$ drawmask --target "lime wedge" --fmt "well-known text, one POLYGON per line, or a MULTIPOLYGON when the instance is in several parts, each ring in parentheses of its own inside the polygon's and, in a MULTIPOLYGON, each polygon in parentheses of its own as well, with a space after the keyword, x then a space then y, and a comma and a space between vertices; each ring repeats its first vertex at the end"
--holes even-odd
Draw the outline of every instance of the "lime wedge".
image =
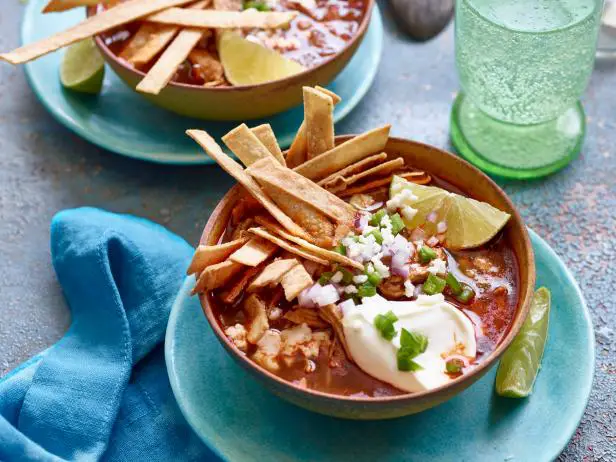
POLYGON ((529 314, 520 331, 504 354, 500 362, 496 378, 496 392, 502 396, 512 398, 524 398, 531 394, 535 380, 539 371, 547 336, 551 298, 550 290, 542 286, 534 294, 529 314))
POLYGON ((447 247, 454 249, 474 248, 483 245, 495 236, 505 225, 510 217, 510 215, 497 209, 489 204, 459 195, 434 186, 418 185, 394 175, 390 188, 390 198, 405 189, 410 191, 415 198, 403 200, 402 205, 407 205, 417 210, 417 212, 412 219, 404 219, 406 226, 411 229, 421 225, 429 235, 438 234, 438 224, 442 222, 446 226, 445 237, 447 247))
POLYGON ((296 62, 286 58, 274 51, 261 45, 245 39, 233 31, 225 31, 219 36, 218 48, 220 57, 227 79, 234 85, 253 85, 284 78, 301 72, 305 69, 296 62))
POLYGON ((102 87, 104 75, 104 60, 92 39, 85 39, 70 46, 64 55, 60 71, 60 77, 62 85, 68 89, 79 92, 96 94, 100 92, 102 87))

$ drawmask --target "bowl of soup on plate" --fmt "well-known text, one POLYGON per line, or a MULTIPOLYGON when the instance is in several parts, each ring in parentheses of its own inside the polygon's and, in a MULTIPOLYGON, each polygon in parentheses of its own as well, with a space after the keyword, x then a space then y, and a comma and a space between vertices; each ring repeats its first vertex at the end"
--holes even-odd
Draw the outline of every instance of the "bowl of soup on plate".
POLYGON ((319 89, 305 88, 306 119, 289 151, 282 153, 264 127, 239 126, 221 139, 244 165, 232 160, 204 130, 187 131, 238 184, 226 194, 208 221, 188 272, 196 275, 195 294, 199 294, 205 315, 219 340, 232 357, 279 396, 305 408, 333 416, 357 419, 391 418, 416 413, 439 404, 465 389, 489 370, 513 339, 527 315, 535 280, 533 253, 525 226, 505 193, 489 178, 458 157, 431 146, 390 136, 388 124, 357 136, 334 136, 332 117, 333 97, 319 89))
MULTIPOLYGON (((303 86, 326 85, 344 68, 359 46, 367 29, 374 0, 217 0, 212 2, 205 0, 182 8, 187 16, 172 17, 163 12, 155 20, 160 22, 134 21, 96 36, 96 42, 106 61, 126 83, 157 105, 182 115, 212 120, 243 120, 266 117, 286 110, 301 103, 303 86), (179 22, 191 23, 201 21, 200 16, 226 28, 213 28, 180 32, 179 22), (229 18, 204 16, 217 13, 237 15, 229 18)), ((114 7, 115 1, 89 8, 88 14, 93 15, 114 7)))

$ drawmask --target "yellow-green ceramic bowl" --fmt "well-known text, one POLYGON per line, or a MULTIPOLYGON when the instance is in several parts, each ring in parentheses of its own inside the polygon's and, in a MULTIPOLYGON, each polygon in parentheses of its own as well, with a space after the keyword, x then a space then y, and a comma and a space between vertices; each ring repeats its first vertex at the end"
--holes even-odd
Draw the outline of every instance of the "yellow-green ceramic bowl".
MULTIPOLYGON (((256 85, 214 88, 171 82, 157 95, 140 93, 151 102, 170 111, 185 116, 209 120, 246 120, 267 117, 287 110, 302 103, 302 86, 327 85, 343 70, 360 45, 368 28, 375 0, 367 0, 366 12, 356 34, 345 46, 342 50, 317 66, 287 78, 256 85)), ((105 60, 113 70, 133 91, 145 74, 129 65, 112 53, 100 35, 94 38, 105 60)), ((97 7, 89 7, 88 16, 93 15, 97 7)))
MULTIPOLYGON (((515 253, 519 268, 518 304, 511 327, 495 350, 474 369, 444 386, 425 392, 389 397, 364 398, 340 396, 301 388, 274 375, 246 357, 226 336, 217 321, 212 309, 214 299, 208 294, 202 294, 200 298, 203 310, 217 338, 234 359, 275 394, 297 405, 313 411, 337 417, 366 420, 393 418, 417 413, 443 403, 464 390, 478 380, 494 365, 518 332, 527 315, 535 284, 535 269, 534 256, 527 229, 520 216, 507 196, 491 179, 459 157, 437 148, 416 142, 397 138, 390 138, 385 150, 392 156, 403 157, 407 164, 437 176, 475 199, 487 202, 512 215, 503 232, 515 253)), ((244 193, 243 187, 235 186, 223 198, 208 220, 201 238, 200 244, 211 245, 218 243, 226 227, 234 206, 244 193)), ((338 136, 336 140, 337 144, 347 140, 352 136, 338 136)))

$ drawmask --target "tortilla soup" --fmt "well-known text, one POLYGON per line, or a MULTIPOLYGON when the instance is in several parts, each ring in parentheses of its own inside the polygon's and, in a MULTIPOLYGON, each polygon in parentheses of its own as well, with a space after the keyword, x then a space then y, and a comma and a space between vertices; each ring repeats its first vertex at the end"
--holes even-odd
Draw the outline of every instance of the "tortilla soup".
POLYGON ((228 157, 205 131, 187 131, 221 167, 237 179, 246 192, 234 207, 219 244, 198 247, 188 272, 198 277, 194 292, 207 298, 219 326, 237 351, 279 378, 300 387, 339 396, 380 397, 434 390, 470 372, 498 347, 512 325, 519 302, 519 268, 512 244, 502 230, 511 216, 491 205, 471 198, 431 172, 421 171, 385 149, 389 136, 389 125, 335 144, 332 113, 337 96, 319 87, 304 89, 305 119, 290 150, 283 157, 264 135, 268 128, 239 126, 222 139, 246 168, 228 157))

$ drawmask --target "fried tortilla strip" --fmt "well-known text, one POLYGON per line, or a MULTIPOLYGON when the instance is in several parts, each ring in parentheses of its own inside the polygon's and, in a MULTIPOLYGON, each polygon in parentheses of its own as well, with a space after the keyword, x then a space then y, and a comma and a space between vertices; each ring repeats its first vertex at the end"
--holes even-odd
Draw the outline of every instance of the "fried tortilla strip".
POLYGON ((114 0, 50 0, 44 8, 43 7, 42 13, 49 13, 66 11, 74 8, 86 6, 94 6, 100 4, 110 3, 114 0))
POLYGON ((344 335, 344 329, 342 323, 342 314, 340 309, 335 305, 331 304, 321 307, 319 314, 322 318, 331 325, 336 335, 336 337, 342 346, 349 360, 354 361, 344 335))
POLYGON ((397 158, 379 165, 372 168, 346 178, 342 177, 341 180, 334 183, 330 186, 325 188, 331 192, 338 193, 349 187, 349 186, 371 177, 376 177, 375 179, 379 177, 386 176, 391 177, 391 174, 403 168, 405 164, 404 159, 400 158, 397 158))
POLYGON ((230 238, 234 240, 245 238, 247 235, 247 230, 254 226, 254 219, 251 217, 240 222, 235 228, 230 238))
POLYGON ((348 223, 353 221, 355 216, 355 211, 353 207, 308 179, 288 168, 281 166, 271 159, 261 159, 253 164, 247 169, 247 173, 256 179, 259 184, 268 184, 283 189, 297 200, 302 201, 312 206, 336 222, 344 222, 348 223))
MULTIPOLYGON (((296 136, 287 153, 286 158, 287 165, 290 169, 296 167, 306 161, 307 149, 306 127, 305 122, 302 122, 297 132, 296 136)), ((331 97, 334 105, 338 104, 342 99, 336 94, 320 86, 316 86, 315 89, 331 97)))
MULTIPOLYGON (((340 197, 346 197, 371 191, 383 187, 387 187, 391 182, 393 175, 388 177, 371 181, 367 183, 349 188, 339 193, 340 197)), ((408 172, 406 173, 398 173, 397 175, 411 182, 418 184, 426 184, 431 181, 431 177, 423 172, 408 172)))
POLYGON ((334 130, 333 111, 334 105, 331 97, 319 91, 309 87, 303 87, 304 113, 304 118, 306 130, 307 154, 307 159, 309 160, 321 154, 334 148, 334 130))
POLYGON ((269 323, 265 303, 255 294, 253 294, 244 301, 243 309, 248 315, 251 321, 248 331, 247 336, 248 343, 256 344, 269 328, 269 323))
POLYGON ((164 9, 185 4, 195 0, 150 0, 146 2, 142 0, 129 0, 85 20, 77 25, 36 42, 21 47, 8 53, 0 54, 0 59, 13 64, 19 64, 27 62, 71 44, 90 37, 164 9))
MULTIPOLYGON (((324 258, 329 262, 336 262, 342 265, 360 270, 364 270, 364 265, 336 252, 321 248, 309 242, 288 233, 274 222, 257 216, 256 222, 270 231, 275 233, 283 238, 296 244, 306 251, 324 258)), ((250 232, 254 232, 252 228, 250 232)))
POLYGON ((184 62, 190 53, 204 35, 205 31, 194 29, 183 29, 179 33, 136 87, 136 91, 156 95, 169 83, 175 74, 178 66, 184 62))
POLYGON ((277 161, 274 156, 252 131, 243 123, 232 130, 222 137, 222 140, 227 146, 247 167, 256 162, 262 159, 273 159, 277 161))
POLYGON ((145 20, 151 22, 174 25, 199 29, 229 29, 244 28, 275 29, 285 27, 297 16, 297 12, 261 12, 249 10, 240 12, 234 11, 203 10, 197 11, 193 11, 180 8, 169 8, 149 16, 145 20))
POLYGON ((261 187, 269 197, 274 198, 276 203, 284 213, 288 215, 293 221, 301 226, 311 236, 310 240, 319 246, 327 248, 333 247, 333 240, 335 229, 334 225, 329 218, 314 207, 298 200, 283 189, 271 185, 265 184, 261 187))
POLYGON ((152 60, 175 36, 180 28, 177 26, 169 26, 150 23, 142 23, 136 33, 129 40, 119 55, 120 58, 128 62, 134 66, 142 66, 152 60))
POLYGON ((289 168, 294 168, 302 164, 306 161, 307 149, 307 143, 305 122, 302 122, 290 147, 288 150, 285 158, 286 164, 289 168))
POLYGON ((230 255, 245 244, 248 240, 247 238, 243 238, 212 246, 200 245, 197 248, 187 271, 189 275, 203 271, 207 266, 222 262, 230 255))
POLYGON ((277 285, 281 280, 283 276, 295 266, 299 264, 299 260, 292 258, 294 259, 283 259, 275 261, 266 266, 263 270, 249 285, 247 291, 249 292, 253 292, 264 287, 277 285))
POLYGON ((335 172, 384 149, 389 137, 390 125, 385 126, 372 130, 357 136, 316 157, 293 169, 298 173, 312 180, 318 181, 335 172))
POLYGON ((302 307, 296 308, 296 309, 286 312, 283 317, 288 320, 294 323, 299 325, 304 323, 313 328, 321 329, 325 328, 330 325, 320 317, 318 311, 314 309, 302 307))
POLYGON ((228 260, 208 266, 200 275, 196 285, 192 292, 193 294, 200 293, 206 290, 212 290, 223 286, 228 282, 245 267, 244 265, 228 260))
POLYGON ((325 259, 306 251, 290 242, 279 237, 262 228, 251 228, 249 232, 268 240, 285 250, 308 260, 324 265, 328 265, 329 262, 325 259))
POLYGON ((214 0, 213 2, 215 11, 216 10, 237 11, 241 11, 243 8, 243 0, 214 0))
POLYGON ((232 283, 231 287, 220 294, 220 297, 223 302, 227 304, 233 304, 242 294, 251 279, 258 273, 263 269, 260 267, 253 267, 247 269, 239 278, 232 283))
POLYGON ((263 192, 255 180, 243 170, 241 166, 222 151, 220 147, 207 132, 199 130, 187 130, 187 135, 194 139, 198 144, 202 146, 207 154, 214 160, 229 174, 245 187, 249 194, 259 201, 268 212, 286 229, 292 234, 310 239, 310 235, 294 222, 267 196, 263 192))
POLYGON ((286 163, 282 152, 270 124, 263 124, 250 129, 261 142, 271 153, 279 162, 281 165, 286 166, 286 163))
POLYGON ((295 266, 282 277, 281 284, 284 290, 286 300, 290 301, 294 299, 305 289, 313 284, 313 280, 309 274, 305 269, 303 265, 300 264, 295 266))
MULTIPOLYGON (((163 25, 150 23, 142 23, 137 31, 129 40, 122 50, 119 57, 137 67, 142 66, 148 63, 155 57, 170 43, 180 30, 180 27, 176 26, 163 25)), ((203 0, 189 6, 189 9, 202 9, 210 5, 211 0, 203 0)))
POLYGON ((343 177, 347 177, 363 171, 381 163, 387 158, 387 153, 380 153, 368 157, 340 170, 321 180, 317 184, 327 189, 330 184, 334 183, 343 177))
POLYGON ((248 266, 253 267, 257 266, 262 263, 274 254, 278 248, 276 245, 266 240, 254 237, 247 242, 247 243, 230 255, 229 260, 248 266))

